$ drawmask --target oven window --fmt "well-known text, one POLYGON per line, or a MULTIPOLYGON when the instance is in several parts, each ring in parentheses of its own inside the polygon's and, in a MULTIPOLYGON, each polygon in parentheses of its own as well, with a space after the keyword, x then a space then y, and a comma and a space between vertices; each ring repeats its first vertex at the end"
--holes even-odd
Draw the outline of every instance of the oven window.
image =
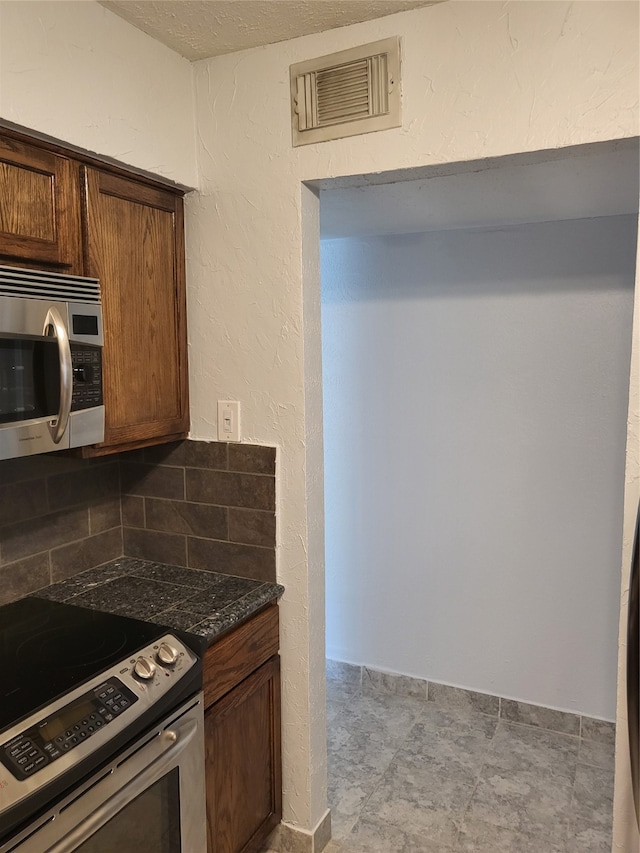
POLYGON ((56 340, 43 337, 33 338, 10 338, 0 337, 0 423, 7 423, 45 417, 54 417, 58 412, 60 395, 60 379, 58 347, 56 340))
POLYGON ((179 768, 175 768, 124 807, 107 823, 77 849, 77 853, 181 853, 180 826, 179 768))

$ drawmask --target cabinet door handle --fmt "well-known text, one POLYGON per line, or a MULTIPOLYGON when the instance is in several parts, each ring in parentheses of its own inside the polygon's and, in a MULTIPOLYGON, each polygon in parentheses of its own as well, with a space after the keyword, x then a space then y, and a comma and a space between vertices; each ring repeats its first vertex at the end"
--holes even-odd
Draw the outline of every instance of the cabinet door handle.
POLYGON ((58 416, 50 422, 49 426, 51 430, 54 443, 59 444, 66 430, 72 403, 73 381, 72 359, 69 339, 66 326, 57 308, 51 307, 48 312, 45 321, 45 334, 49 334, 51 329, 58 343, 60 382, 60 396, 58 416))
POLYGON ((637 821, 640 829, 640 679, 640 518, 640 504, 638 511, 632 560, 628 609, 627 642, 627 703, 632 787, 637 821))

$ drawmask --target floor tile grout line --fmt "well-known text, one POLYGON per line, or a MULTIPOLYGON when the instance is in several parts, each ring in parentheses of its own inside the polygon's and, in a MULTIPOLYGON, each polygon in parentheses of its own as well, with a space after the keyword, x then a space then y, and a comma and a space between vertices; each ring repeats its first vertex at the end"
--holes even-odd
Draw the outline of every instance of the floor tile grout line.
POLYGON ((393 760, 399 751, 398 747, 391 760, 387 764, 385 768, 381 773, 378 781, 361 805, 358 815, 358 821, 362 816, 362 814, 368 803, 371 798, 375 794, 382 783, 393 762, 393 760))
MULTIPOLYGON (((460 824, 456 838, 456 846, 460 845, 460 839, 465 818, 471 806, 472 801, 480 784, 482 777, 482 773, 487 763, 485 754, 485 760, 482 761, 477 775, 475 784, 464 809, 462 810, 460 824)), ((498 726, 497 724, 490 738, 488 739, 490 742, 487 747, 487 753, 492 746, 497 730, 498 732, 498 726)))
POLYGON ((358 822, 363 817, 363 813, 368 803, 377 791, 384 780, 386 775, 398 754, 408 739, 412 730, 416 724, 416 718, 413 716, 412 722, 405 736, 393 753, 392 757, 387 763, 380 775, 378 781, 369 794, 362 803, 358 812, 358 815, 353 825, 351 826, 349 834, 358 822))
POLYGON ((414 718, 405 736, 402 740, 400 744, 395 750, 391 758, 387 764, 384 771, 383 771, 377 784, 364 802, 360 811, 361 814, 366 804, 373 795, 376 792, 389 769, 400 751, 406 742, 408 740, 412 730, 416 724, 416 720, 414 718))
MULTIPOLYGON (((357 823, 362 818, 362 814, 367 804, 382 782, 392 762, 400 747, 393 753, 393 756, 380 773, 378 781, 372 790, 365 798, 358 809, 356 817, 350 825, 347 831, 347 836, 351 834, 357 823)), ((362 697, 365 695, 361 686, 353 693, 362 697)), ((348 704, 348 699, 333 700, 346 707, 348 704)), ((408 731, 402 743, 408 738, 409 733, 408 731)), ((352 739, 350 735, 348 740, 352 739)), ((349 696, 349 699, 354 698, 349 696)))

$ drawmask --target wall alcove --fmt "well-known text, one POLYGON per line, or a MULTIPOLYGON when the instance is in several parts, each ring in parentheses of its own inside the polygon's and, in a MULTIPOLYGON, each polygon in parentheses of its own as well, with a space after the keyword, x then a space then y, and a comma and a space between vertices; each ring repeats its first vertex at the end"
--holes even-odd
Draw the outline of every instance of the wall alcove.
POLYGON ((326 523, 327 657, 610 720, 615 719, 623 493, 638 207, 638 140, 633 140, 325 182, 320 186, 326 523))

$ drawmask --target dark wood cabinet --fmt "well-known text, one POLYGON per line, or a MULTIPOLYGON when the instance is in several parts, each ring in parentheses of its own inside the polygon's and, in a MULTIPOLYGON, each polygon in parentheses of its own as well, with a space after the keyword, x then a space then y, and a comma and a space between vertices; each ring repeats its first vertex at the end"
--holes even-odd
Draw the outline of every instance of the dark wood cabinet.
POLYGON ((207 652, 204 665, 206 777, 208 853, 258 853, 281 818, 281 764, 280 661, 278 655, 278 609, 274 603, 207 652))
POLYGON ((92 449, 91 456, 109 449, 118 450, 185 436, 189 427, 185 289, 182 198, 171 191, 144 185, 135 180, 84 167, 85 273, 100 279, 103 304, 105 340, 103 355, 104 396, 106 416, 104 444, 92 449))
POLYGON ((0 263, 8 265, 37 266, 72 274, 82 274, 82 257, 78 171, 79 165, 71 159, 12 138, 0 138, 0 263))
POLYGON ((104 443, 81 450, 83 456, 95 456, 185 438, 189 431, 183 204, 182 191, 65 148, 7 129, 0 130, 0 264, 100 278, 104 324, 103 376, 106 424, 104 443))

